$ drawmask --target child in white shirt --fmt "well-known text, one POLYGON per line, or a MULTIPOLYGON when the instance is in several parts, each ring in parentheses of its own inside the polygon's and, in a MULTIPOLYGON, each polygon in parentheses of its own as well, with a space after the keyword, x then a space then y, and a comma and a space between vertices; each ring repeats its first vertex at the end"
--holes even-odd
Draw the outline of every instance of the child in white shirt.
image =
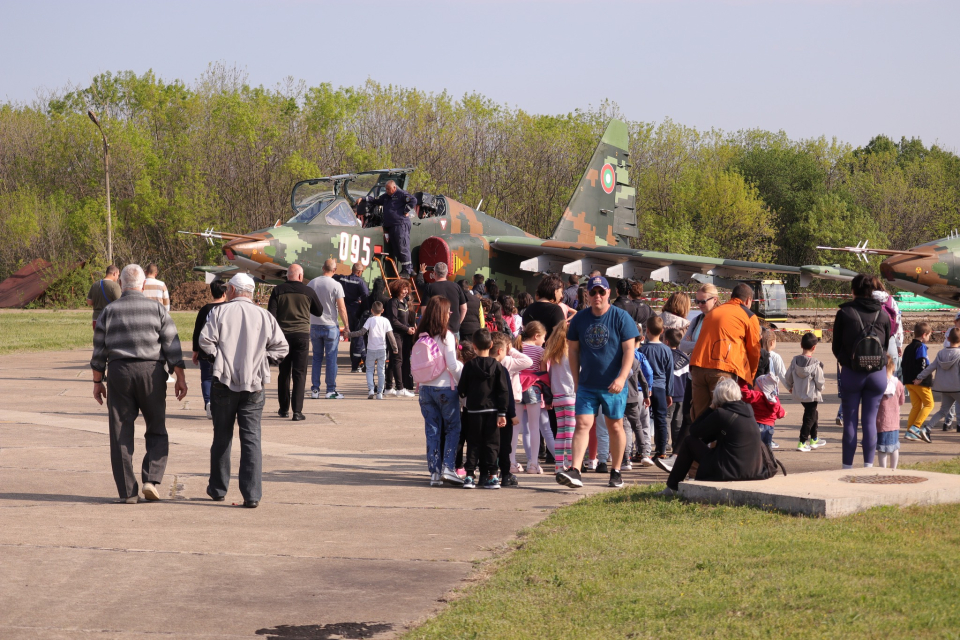
POLYGON ((366 374, 368 385, 368 399, 383 400, 383 388, 385 380, 385 365, 388 343, 393 354, 398 353, 398 349, 390 321, 382 316, 384 308, 382 302, 376 300, 371 306, 371 315, 361 329, 347 334, 350 338, 367 336, 366 374), (374 385, 374 368, 378 377, 379 385, 374 385))

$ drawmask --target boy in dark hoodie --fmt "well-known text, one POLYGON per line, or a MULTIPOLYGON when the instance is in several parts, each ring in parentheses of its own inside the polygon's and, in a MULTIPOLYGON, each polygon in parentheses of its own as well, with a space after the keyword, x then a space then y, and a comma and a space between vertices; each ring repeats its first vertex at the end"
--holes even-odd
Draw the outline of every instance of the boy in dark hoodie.
POLYGON ((905 386, 910 396, 911 408, 908 419, 909 428, 904 436, 904 440, 932 442, 930 429, 923 424, 934 407, 933 392, 931 386, 932 380, 929 376, 921 380, 921 374, 929 365, 926 342, 930 339, 932 332, 930 325, 925 322, 918 322, 914 328, 914 339, 903 351, 902 368, 903 380, 907 382, 905 386))
POLYGON ((481 328, 474 335, 473 342, 479 355, 464 366, 458 386, 459 396, 466 398, 467 459, 465 464, 466 476, 463 487, 472 489, 476 487, 473 474, 479 463, 480 471, 480 487, 487 489, 500 489, 500 481, 497 475, 500 438, 499 429, 505 426, 512 388, 506 370, 500 363, 507 352, 501 345, 491 354, 492 342, 490 331, 481 328))

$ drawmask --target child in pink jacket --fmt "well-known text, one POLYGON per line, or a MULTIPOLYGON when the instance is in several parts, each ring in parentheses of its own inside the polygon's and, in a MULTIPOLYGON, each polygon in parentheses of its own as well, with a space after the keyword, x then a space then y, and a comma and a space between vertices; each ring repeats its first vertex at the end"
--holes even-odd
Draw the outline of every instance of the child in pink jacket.
POLYGON ((880 467, 897 469, 899 460, 899 449, 900 407, 905 404, 906 399, 904 386, 895 375, 896 364, 891 357, 887 355, 887 386, 879 406, 876 422, 877 434, 877 450, 880 467))

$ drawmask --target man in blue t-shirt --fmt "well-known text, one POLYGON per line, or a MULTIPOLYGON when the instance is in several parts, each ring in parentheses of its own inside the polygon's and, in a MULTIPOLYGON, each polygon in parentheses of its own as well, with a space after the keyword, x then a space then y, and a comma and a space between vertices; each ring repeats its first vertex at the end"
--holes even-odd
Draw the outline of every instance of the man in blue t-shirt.
POLYGON ((623 418, 627 400, 626 381, 631 371, 634 358, 634 339, 640 335, 636 325, 628 313, 611 305, 609 300, 610 286, 604 276, 594 276, 588 282, 588 306, 577 313, 569 323, 567 335, 570 366, 576 389, 576 428, 573 441, 573 468, 557 473, 557 482, 574 488, 583 486, 579 470, 589 442, 589 437, 598 409, 602 409, 609 433, 612 468, 608 487, 619 487, 623 484, 620 471, 626 441, 623 429, 623 418))

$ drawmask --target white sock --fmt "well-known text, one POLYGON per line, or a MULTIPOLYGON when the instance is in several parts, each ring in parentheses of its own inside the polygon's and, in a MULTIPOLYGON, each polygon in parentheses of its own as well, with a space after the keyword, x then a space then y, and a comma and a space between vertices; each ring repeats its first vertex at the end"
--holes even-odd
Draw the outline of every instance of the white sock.
POLYGON ((864 468, 871 468, 875 465, 872 463, 864 463, 864 468))
POLYGON ((886 469, 889 454, 884 452, 878 452, 878 456, 879 466, 886 469))
POLYGON ((899 450, 896 450, 890 453, 891 459, 891 463, 890 468, 895 469, 898 467, 899 455, 899 450))
POLYGON ((849 464, 843 464, 842 467, 842 469, 852 469, 853 467, 853 465, 852 464, 848 465, 849 464))

